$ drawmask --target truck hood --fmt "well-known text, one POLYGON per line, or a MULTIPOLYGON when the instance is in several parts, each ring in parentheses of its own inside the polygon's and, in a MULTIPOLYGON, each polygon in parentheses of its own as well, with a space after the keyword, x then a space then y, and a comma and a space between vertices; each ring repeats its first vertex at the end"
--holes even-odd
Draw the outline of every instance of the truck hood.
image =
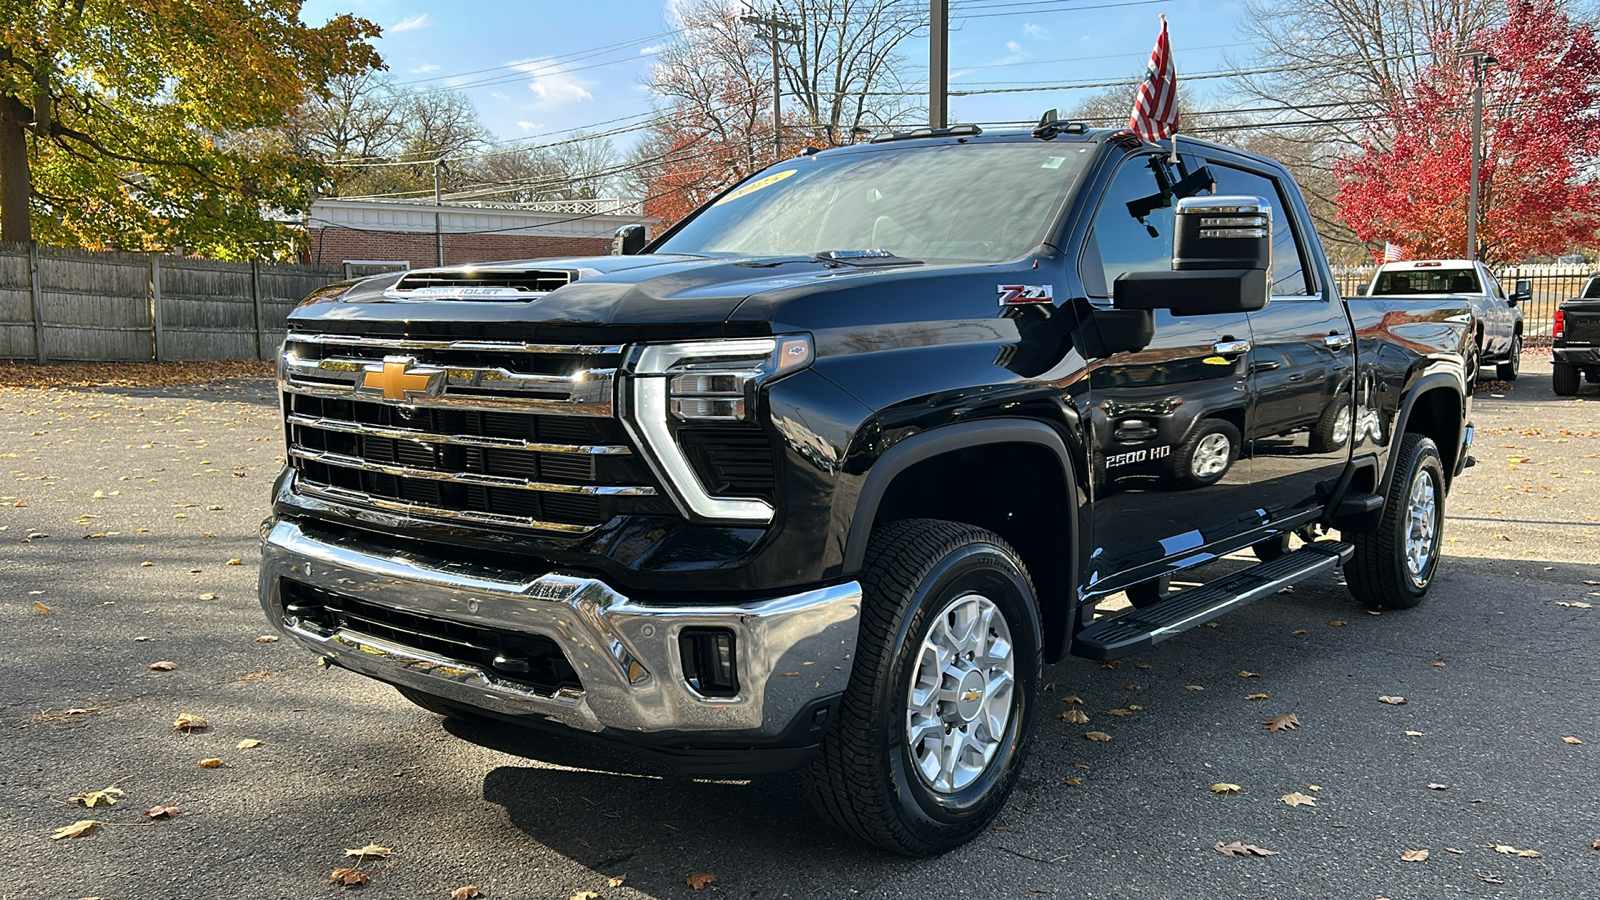
MULTIPOLYGON (((603 327, 608 342, 653 338, 716 336, 725 333, 728 317, 749 297, 777 292, 790 296, 841 287, 842 283, 884 273, 881 267, 827 263, 808 257, 707 258, 675 255, 643 255, 531 260, 391 273, 329 287, 309 297, 289 315, 290 328, 381 333, 401 328, 410 333, 441 331, 446 324, 455 333, 570 339, 603 327), (469 282, 490 287, 535 274, 572 278, 571 282, 525 299, 453 299, 443 287, 434 295, 414 290, 420 286, 469 282)), ((740 331, 753 331, 749 323, 740 323, 740 331)))

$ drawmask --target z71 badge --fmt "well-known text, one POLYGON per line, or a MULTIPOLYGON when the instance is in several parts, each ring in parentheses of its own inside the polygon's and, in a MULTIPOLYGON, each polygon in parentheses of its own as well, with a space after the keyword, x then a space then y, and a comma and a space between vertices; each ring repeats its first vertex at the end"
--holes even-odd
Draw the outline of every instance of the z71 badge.
POLYGON ((999 305, 1003 306, 1033 304, 1053 304, 1053 285, 998 285, 999 305))

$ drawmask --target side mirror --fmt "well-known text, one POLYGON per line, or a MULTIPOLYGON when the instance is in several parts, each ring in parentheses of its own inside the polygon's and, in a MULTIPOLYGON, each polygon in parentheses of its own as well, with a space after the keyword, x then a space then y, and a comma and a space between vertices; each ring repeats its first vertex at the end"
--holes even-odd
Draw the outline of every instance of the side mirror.
POLYGON ((614 235, 611 250, 611 255, 623 256, 639 254, 645 246, 648 238, 646 226, 642 224, 630 224, 617 229, 614 235))
POLYGON ((1531 300, 1532 294, 1532 282, 1528 279, 1516 280, 1514 291, 1509 298, 1509 303, 1514 306, 1521 302, 1525 302, 1531 300))
POLYGON ((1356 296, 1367 296, 1370 289, 1370 284, 1361 284, 1356 287, 1356 296))
POLYGON ((1174 249, 1171 271, 1128 272, 1118 276, 1113 287, 1113 307, 1124 310, 1168 309, 1176 316, 1245 312, 1263 309, 1269 297, 1272 236, 1272 206, 1263 198, 1250 196, 1219 196, 1179 199, 1175 212, 1174 249))

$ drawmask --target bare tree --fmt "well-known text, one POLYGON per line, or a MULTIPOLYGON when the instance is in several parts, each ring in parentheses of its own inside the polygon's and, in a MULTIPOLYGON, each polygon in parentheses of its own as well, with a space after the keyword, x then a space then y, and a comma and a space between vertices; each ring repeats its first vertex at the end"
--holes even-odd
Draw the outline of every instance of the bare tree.
POLYGON ((397 148, 403 125, 398 99, 391 84, 376 71, 332 78, 326 95, 312 93, 287 119, 282 130, 291 148, 300 155, 332 162, 373 158, 392 154, 397 148))
POLYGON ((924 109, 899 75, 906 60, 897 52, 900 44, 927 25, 927 6, 900 0, 775 0, 770 14, 798 26, 797 41, 779 56, 786 101, 798 105, 799 125, 830 144, 849 143, 854 128, 876 128, 922 118, 924 109))

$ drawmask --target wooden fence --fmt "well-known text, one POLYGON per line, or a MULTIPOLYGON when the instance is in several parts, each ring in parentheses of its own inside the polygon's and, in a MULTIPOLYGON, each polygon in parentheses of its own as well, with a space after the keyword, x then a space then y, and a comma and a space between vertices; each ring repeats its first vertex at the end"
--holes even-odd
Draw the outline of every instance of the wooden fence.
POLYGON ((48 362, 148 360, 166 361, 271 359, 282 339, 289 310, 314 289, 349 276, 348 267, 225 262, 143 253, 81 251, 23 243, 0 243, 0 359, 48 362))

